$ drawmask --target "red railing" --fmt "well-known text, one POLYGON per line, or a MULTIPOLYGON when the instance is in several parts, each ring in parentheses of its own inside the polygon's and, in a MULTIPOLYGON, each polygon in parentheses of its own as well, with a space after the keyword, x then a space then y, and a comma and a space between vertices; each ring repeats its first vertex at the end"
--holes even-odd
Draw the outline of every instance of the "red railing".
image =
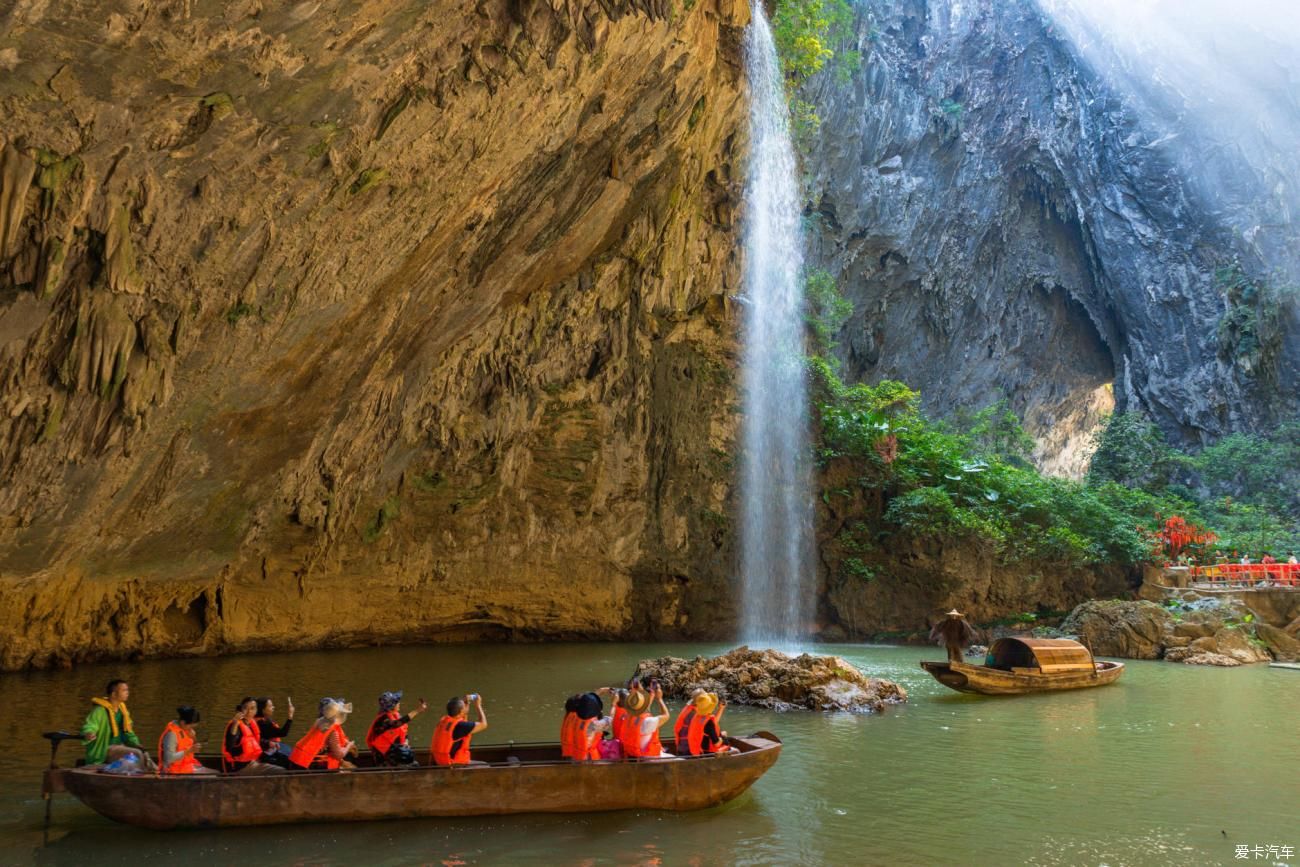
POLYGON ((1205 566, 1194 566, 1190 568, 1190 577, 1195 581, 1226 586, 1253 586, 1268 584, 1284 587, 1300 587, 1300 564, 1282 563, 1261 563, 1243 564, 1224 563, 1205 566))

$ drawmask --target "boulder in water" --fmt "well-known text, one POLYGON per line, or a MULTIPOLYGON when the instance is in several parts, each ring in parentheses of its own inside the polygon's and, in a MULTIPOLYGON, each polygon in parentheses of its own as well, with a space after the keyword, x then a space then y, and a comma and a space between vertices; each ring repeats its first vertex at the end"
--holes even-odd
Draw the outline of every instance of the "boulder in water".
POLYGON ((1161 655, 1164 636, 1173 624, 1173 618, 1164 608, 1151 602, 1094 601, 1081 604, 1073 610, 1061 627, 1063 633, 1074 634, 1097 655, 1139 659, 1158 659, 1161 655))
POLYGON ((716 693, 727 703, 751 705, 780 710, 803 709, 829 711, 879 712, 887 705, 907 701, 906 690, 894 682, 865 675, 844 659, 836 656, 790 655, 773 650, 757 650, 741 647, 717 657, 688 659, 669 657, 642 661, 637 665, 636 675, 658 677, 667 697, 684 700, 697 687, 716 693))

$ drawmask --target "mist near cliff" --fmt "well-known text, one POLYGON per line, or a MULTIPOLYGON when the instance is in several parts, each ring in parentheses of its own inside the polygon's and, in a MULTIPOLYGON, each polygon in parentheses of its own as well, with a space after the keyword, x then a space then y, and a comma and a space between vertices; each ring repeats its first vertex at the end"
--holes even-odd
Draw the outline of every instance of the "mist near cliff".
POLYGON ((1141 146, 1165 149, 1178 171, 1171 183, 1189 183, 1200 202, 1237 233, 1246 248, 1259 256, 1258 267, 1293 282, 1300 274, 1300 93, 1300 17, 1292 0, 1039 0, 1040 6, 1082 56, 1114 88, 1153 136, 1141 146))

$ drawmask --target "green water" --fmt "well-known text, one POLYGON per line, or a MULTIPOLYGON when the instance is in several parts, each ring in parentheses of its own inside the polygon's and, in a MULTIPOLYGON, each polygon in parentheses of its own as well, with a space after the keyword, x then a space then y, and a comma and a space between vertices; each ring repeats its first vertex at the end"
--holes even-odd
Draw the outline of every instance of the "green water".
MULTIPOLYGON (((692 814, 646 812, 561 816, 431 820, 201 832, 152 833, 113 824, 61 795, 49 844, 42 844, 39 775, 47 755, 39 730, 79 724, 88 698, 116 673, 132 681, 132 711, 143 738, 151 746, 175 703, 193 702, 215 723, 245 693, 291 694, 305 720, 320 694, 343 695, 357 704, 349 732, 361 736, 377 692, 394 687, 441 702, 455 692, 481 691, 492 727, 481 741, 555 739, 564 694, 618 681, 643 657, 718 652, 722 646, 608 645, 492 645, 358 650, 80 667, 74 671, 0 675, 5 695, 0 721, 6 749, 0 757, 0 863, 81 864, 619 864, 761 865, 776 864, 1144 865, 1236 863, 1235 845, 1300 845, 1300 672, 1260 667, 1220 669, 1134 661, 1117 685, 1071 693, 996 699, 957 695, 931 680, 915 664, 927 649, 853 646, 823 648, 908 688, 912 702, 877 716, 778 713, 731 707, 724 725, 732 734, 770 728, 787 744, 779 762, 750 792, 725 807, 692 814)), ((427 744, 437 713, 413 723, 413 740, 427 744)))

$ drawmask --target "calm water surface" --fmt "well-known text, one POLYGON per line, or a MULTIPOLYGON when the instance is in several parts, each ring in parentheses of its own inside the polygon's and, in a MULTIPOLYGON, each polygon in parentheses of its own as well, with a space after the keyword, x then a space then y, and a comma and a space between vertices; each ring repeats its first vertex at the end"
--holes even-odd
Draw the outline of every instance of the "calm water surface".
MULTIPOLYGON (((115 825, 61 795, 49 844, 42 845, 39 776, 47 755, 39 730, 79 725, 89 697, 118 672, 132 682, 136 728, 151 746, 176 703, 193 702, 211 722, 206 741, 244 693, 291 694, 305 720, 321 694, 343 695, 357 705, 348 731, 362 735, 378 692, 393 687, 441 703, 454 692, 481 691, 492 727, 482 741, 555 739, 564 694, 624 679, 640 657, 720 652, 721 645, 490 645, 355 650, 81 667, 72 672, 1 674, 0 734, 8 748, 0 756, 0 863, 80 864, 618 864, 764 865, 773 864, 1147 865, 1235 863, 1235 845, 1300 845, 1300 672, 1257 666, 1227 670, 1135 661, 1115 686, 1064 694, 995 699, 963 696, 943 689, 916 666, 929 649, 855 646, 828 647, 866 670, 905 684, 912 702, 875 717, 728 709, 724 726, 734 734, 769 728, 787 744, 779 762, 747 795, 717 810, 688 814, 645 812, 565 816, 430 820, 200 832, 148 832, 115 825)), ((426 744, 438 715, 432 712, 413 723, 413 740, 426 744)))

